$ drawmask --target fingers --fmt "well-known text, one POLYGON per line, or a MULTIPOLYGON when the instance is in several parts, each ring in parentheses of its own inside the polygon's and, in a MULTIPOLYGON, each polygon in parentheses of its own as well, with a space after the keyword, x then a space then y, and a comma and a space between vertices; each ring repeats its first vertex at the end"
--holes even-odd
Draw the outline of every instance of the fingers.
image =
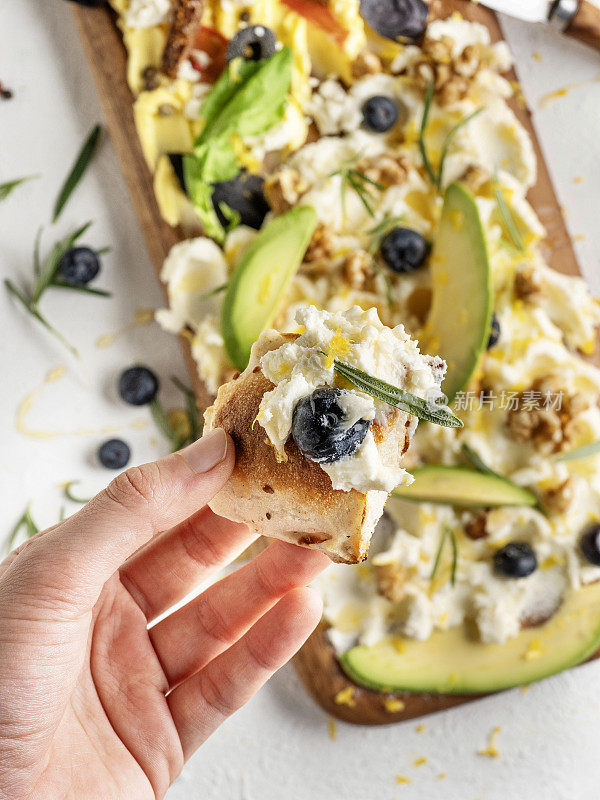
POLYGON ((318 624, 322 609, 321 599, 313 590, 304 588, 290 591, 232 647, 209 663, 204 669, 181 684, 168 695, 167 700, 179 735, 186 760, 226 718, 250 699, 269 677, 291 658, 318 624))
POLYGON ((149 620, 158 616, 184 597, 219 568, 240 554, 257 535, 245 525, 217 517, 207 506, 176 527, 157 536, 129 559, 120 570, 121 580, 149 620))
POLYGON ((188 604, 157 624, 149 634, 170 686, 174 686, 200 670, 239 639, 250 627, 292 589, 307 584, 331 562, 323 553, 306 549, 276 540, 262 553, 237 571, 217 582, 188 604))
POLYGON ((22 563, 21 577, 29 583, 36 582, 36 588, 59 598, 63 605, 70 604, 77 609, 87 609, 95 603, 105 582, 129 557, 157 533, 180 523, 204 506, 225 484, 233 468, 235 458, 233 442, 222 429, 216 429, 182 451, 155 462, 132 468, 115 478, 108 487, 76 514, 36 541, 20 555, 17 563, 22 563))

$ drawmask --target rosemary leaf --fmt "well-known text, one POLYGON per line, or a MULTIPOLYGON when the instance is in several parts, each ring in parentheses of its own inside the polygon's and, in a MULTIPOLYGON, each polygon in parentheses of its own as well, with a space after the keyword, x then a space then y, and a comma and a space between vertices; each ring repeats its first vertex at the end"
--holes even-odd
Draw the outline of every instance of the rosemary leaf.
POLYGON ((462 421, 446 406, 440 406, 430 403, 408 392, 376 378, 357 368, 339 361, 335 359, 334 364, 335 371, 359 389, 374 398, 415 416, 422 420, 446 427, 458 428, 463 427, 462 421))
POLYGON ((228 287, 228 283, 224 283, 216 287, 215 288, 204 293, 197 298, 198 301, 203 301, 211 298, 225 291, 228 287))
POLYGON ((465 457, 477 471, 486 474, 502 477, 488 466, 481 458, 478 453, 465 443, 463 443, 461 447, 462 452, 465 457))
POLYGON ((367 230, 367 234, 372 236, 373 238, 369 247, 369 253, 374 254, 379 248, 382 240, 388 232, 402 221, 403 217, 401 216, 391 216, 385 215, 381 221, 370 229, 367 230))
POLYGON ((494 193, 498 208, 507 230, 515 246, 520 253, 524 253, 526 248, 508 204, 505 198, 501 187, 495 181, 494 193))
POLYGON ((419 149, 422 157, 424 167, 432 183, 437 186, 437 178, 431 164, 425 142, 425 138, 429 116, 433 99, 434 89, 435 84, 432 78, 428 84, 426 89, 423 113, 421 123, 418 140, 419 149))
POLYGON ((97 146, 101 132, 101 125, 96 125, 89 134, 80 151, 60 191, 55 204, 52 222, 56 222, 68 200, 74 190, 85 172, 91 161, 97 146))
POLYGON ((178 439, 174 434, 173 430, 170 424, 166 413, 162 405, 156 397, 149 405, 152 416, 158 428, 169 441, 173 451, 180 449, 178 439))
POLYGON ((34 246, 33 260, 34 274, 36 278, 39 276, 41 268, 40 257, 40 250, 41 238, 44 230, 43 226, 40 226, 37 231, 34 246))
POLYGON ((480 114, 484 109, 482 106, 461 120, 450 130, 445 138, 442 148, 441 155, 436 182, 436 186, 440 191, 442 183, 445 160, 450 146, 459 130, 480 114))
POLYGON ((190 424, 190 436, 183 444, 192 443, 202 436, 203 428, 203 421, 200 416, 194 392, 183 384, 176 376, 171 376, 171 382, 184 394, 186 401, 186 409, 190 424))
POLYGON ((26 182, 39 177, 39 175, 30 175, 8 181, 0 184, 0 201, 4 200, 19 186, 26 182))
POLYGON ((15 543, 21 530, 25 529, 28 539, 40 532, 31 515, 30 506, 29 504, 10 532, 7 542, 7 548, 8 552, 12 551, 15 543))
POLYGON ((97 250, 96 251, 96 255, 99 256, 112 252, 112 247, 108 246, 106 246, 97 250))
POLYGON ((52 288, 60 288, 67 289, 104 297, 111 297, 112 293, 108 291, 84 285, 78 285, 67 283, 68 282, 54 280, 49 286, 52 288))
POLYGON ((439 566, 444 545, 447 533, 447 526, 444 526, 442 531, 438 548, 436 554, 432 570, 430 576, 430 581, 433 581, 437 572, 439 566))
POLYGON ((372 266, 376 273, 381 277, 384 284, 388 306, 393 309, 395 303, 392 291, 392 286, 388 275, 383 267, 377 262, 375 258, 372 258, 372 266))
POLYGON ((71 487, 79 482, 77 481, 70 481, 64 485, 64 493, 66 498, 72 502, 84 505, 90 502, 91 498, 81 498, 73 494, 71 487))
POLYGON ((39 271, 33 292, 32 301, 36 305, 43 293, 54 281, 59 268, 62 257, 73 245, 89 228, 93 223, 89 221, 71 234, 55 243, 52 249, 43 262, 39 271))
POLYGON ((384 191, 385 187, 384 185, 368 177, 367 175, 356 169, 350 169, 349 174, 357 180, 364 183, 368 183, 380 191, 384 191))
POLYGON ((556 460, 561 462, 582 459, 600 453, 600 441, 595 441, 584 445, 567 452, 566 452, 559 456, 556 460))
POLYGON ((447 528, 450 539, 452 550, 451 580, 451 584, 454 588, 455 584, 457 564, 458 560, 458 548, 455 535, 453 530, 448 526, 447 528))

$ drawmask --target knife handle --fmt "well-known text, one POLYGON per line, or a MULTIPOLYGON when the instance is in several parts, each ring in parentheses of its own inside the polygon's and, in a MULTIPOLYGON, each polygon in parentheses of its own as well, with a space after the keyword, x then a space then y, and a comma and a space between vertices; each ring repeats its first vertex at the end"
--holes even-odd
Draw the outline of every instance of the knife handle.
POLYGON ((551 7, 548 20, 551 24, 570 36, 596 49, 600 49, 600 9, 587 0, 555 0, 551 7))

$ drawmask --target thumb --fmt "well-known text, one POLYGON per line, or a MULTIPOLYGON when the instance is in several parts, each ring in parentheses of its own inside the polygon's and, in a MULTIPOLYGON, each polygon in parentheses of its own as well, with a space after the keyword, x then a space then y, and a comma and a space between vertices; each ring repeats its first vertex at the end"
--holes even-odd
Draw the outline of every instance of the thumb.
MULTIPOLYGON (((158 533, 183 521, 200 509, 220 490, 230 476, 235 460, 234 443, 223 429, 216 429, 181 451, 154 462, 131 468, 121 474, 77 513, 42 537, 21 555, 35 559, 46 578, 42 585, 49 585, 49 566, 54 563, 60 576, 60 586, 56 585, 64 598, 76 602, 77 606, 91 607, 96 601, 104 584, 126 559, 158 533)), ((32 570, 27 570, 30 580, 32 570)), ((58 583, 54 577, 52 586, 58 583)))

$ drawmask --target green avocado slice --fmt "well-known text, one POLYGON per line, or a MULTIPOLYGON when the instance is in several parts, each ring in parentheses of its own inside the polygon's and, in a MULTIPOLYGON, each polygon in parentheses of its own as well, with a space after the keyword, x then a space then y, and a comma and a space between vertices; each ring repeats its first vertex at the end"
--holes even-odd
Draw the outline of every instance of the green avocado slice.
POLYGON ((229 357, 237 369, 244 370, 248 363, 251 347, 262 331, 272 323, 284 294, 304 255, 318 222, 317 214, 311 206, 298 206, 272 220, 263 227, 246 251, 230 279, 223 303, 221 317, 221 330, 229 357))
POLYGON ((373 646, 356 646, 342 655, 340 661, 345 672, 357 684, 380 691, 405 691, 456 694, 490 693, 540 680, 576 665, 590 657, 600 647, 600 584, 596 583, 570 592, 554 615, 542 625, 525 629, 504 644, 487 644, 471 638, 465 625, 435 633, 425 642, 405 639, 386 639, 373 646))
POLYGON ((448 368, 442 387, 450 404, 458 392, 466 386, 489 339, 492 307, 492 285, 486 240, 475 200, 469 191, 459 183, 453 183, 446 188, 440 221, 430 259, 433 289, 432 305, 424 333, 424 346, 427 352, 438 354, 446 361, 448 368))
POLYGON ((413 469, 414 482, 409 486, 402 486, 395 489, 393 495, 403 500, 453 505, 465 508, 472 507, 495 507, 508 505, 517 506, 535 506, 538 501, 534 494, 502 477, 491 473, 483 473, 469 468, 438 465, 430 465, 413 469))

